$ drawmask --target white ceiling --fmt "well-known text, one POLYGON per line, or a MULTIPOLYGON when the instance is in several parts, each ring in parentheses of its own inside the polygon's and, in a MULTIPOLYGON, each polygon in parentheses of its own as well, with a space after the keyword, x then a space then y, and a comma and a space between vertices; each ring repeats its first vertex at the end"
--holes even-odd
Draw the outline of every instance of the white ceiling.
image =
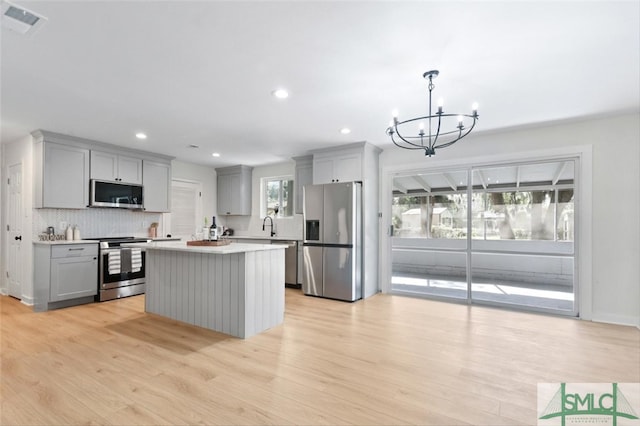
POLYGON ((427 97, 423 71, 440 69, 433 96, 444 98, 446 112, 469 112, 472 101, 480 104, 477 132, 594 115, 640 111, 640 2, 585 1, 505 2, 497 1, 425 2, 297 1, 283 2, 145 1, 71 2, 14 0, 18 4, 49 18, 34 35, 21 36, 3 27, 1 35, 1 96, 2 142, 12 141, 38 128, 174 156, 178 159, 215 166, 239 164, 256 165, 282 161, 314 149, 365 140, 385 148, 390 146, 385 133, 393 108, 399 109, 401 119, 426 114, 427 97), (276 100, 270 91, 283 86, 292 93, 287 100, 276 100), (149 134, 147 141, 137 141, 133 135, 140 130, 149 134), (350 135, 341 135, 341 127, 352 128, 350 135), (223 155, 217 159, 210 156, 215 150, 223 155))

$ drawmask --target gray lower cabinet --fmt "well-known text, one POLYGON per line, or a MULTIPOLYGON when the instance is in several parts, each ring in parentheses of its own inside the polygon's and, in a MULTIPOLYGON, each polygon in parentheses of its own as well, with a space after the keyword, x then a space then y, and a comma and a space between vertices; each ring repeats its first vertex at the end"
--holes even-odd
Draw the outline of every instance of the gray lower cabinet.
POLYGON ((93 302, 98 289, 98 243, 62 244, 36 244, 34 252, 34 309, 39 311, 85 303, 93 302))
POLYGON ((293 240, 248 238, 236 238, 230 237, 231 242, 247 244, 280 244, 286 246, 285 253, 285 286, 290 287, 301 288, 302 278, 302 241, 293 240))

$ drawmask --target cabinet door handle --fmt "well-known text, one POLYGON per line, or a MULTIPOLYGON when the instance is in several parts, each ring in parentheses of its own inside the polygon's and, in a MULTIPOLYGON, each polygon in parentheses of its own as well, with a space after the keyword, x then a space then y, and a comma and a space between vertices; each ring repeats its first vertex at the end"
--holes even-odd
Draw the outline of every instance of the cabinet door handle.
POLYGON ((72 251, 81 251, 85 249, 83 248, 70 248, 67 250, 72 251))
POLYGON ((20 240, 20 241, 22 240, 22 236, 15 236, 14 239, 16 240, 20 240))

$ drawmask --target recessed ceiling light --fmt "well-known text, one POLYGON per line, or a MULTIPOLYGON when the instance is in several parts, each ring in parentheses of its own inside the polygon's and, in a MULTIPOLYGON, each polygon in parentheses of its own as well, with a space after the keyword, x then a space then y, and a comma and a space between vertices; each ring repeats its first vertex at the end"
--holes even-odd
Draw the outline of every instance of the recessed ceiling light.
POLYGON ((142 140, 147 139, 147 135, 144 133, 140 132, 135 134, 136 138, 140 139, 142 140))
POLYGON ((272 91, 272 95, 277 98, 280 99, 284 99, 288 98, 289 94, 287 90, 283 89, 277 89, 272 91))
POLYGON ((351 133, 351 130, 350 129, 345 127, 346 128, 343 128, 339 131, 344 135, 346 135, 351 133))
POLYGON ((211 154, 213 155, 211 156, 218 158, 216 157, 220 157, 220 153, 215 152, 211 154))

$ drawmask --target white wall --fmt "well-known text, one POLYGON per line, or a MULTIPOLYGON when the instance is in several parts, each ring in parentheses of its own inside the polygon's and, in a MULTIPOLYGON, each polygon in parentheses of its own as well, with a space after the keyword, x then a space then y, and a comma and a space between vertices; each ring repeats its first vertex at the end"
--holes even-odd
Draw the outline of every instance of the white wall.
MULTIPOLYGON (((497 133, 471 135, 451 147, 437 152, 436 156, 427 159, 418 152, 389 147, 381 155, 381 167, 385 178, 385 171, 418 166, 435 167, 439 164, 455 165, 457 161, 466 164, 475 159, 481 162, 491 161, 491 157, 500 158, 523 151, 538 152, 548 152, 561 149, 568 151, 586 146, 592 148, 592 161, 591 176, 582 176, 583 183, 592 178, 592 192, 586 196, 591 198, 592 208, 583 219, 591 219, 592 227, 581 235, 583 243, 588 242, 586 249, 591 251, 592 264, 583 266, 588 273, 583 273, 581 285, 586 285, 587 299, 581 298, 581 312, 590 312, 590 318, 599 321, 636 325, 640 324, 640 225, 638 220, 640 201, 640 115, 636 113, 617 117, 562 123, 523 129, 513 129, 497 133)), ((383 244, 388 245, 389 238, 385 235, 383 244)), ((383 214, 390 214, 383 205, 383 214)))

